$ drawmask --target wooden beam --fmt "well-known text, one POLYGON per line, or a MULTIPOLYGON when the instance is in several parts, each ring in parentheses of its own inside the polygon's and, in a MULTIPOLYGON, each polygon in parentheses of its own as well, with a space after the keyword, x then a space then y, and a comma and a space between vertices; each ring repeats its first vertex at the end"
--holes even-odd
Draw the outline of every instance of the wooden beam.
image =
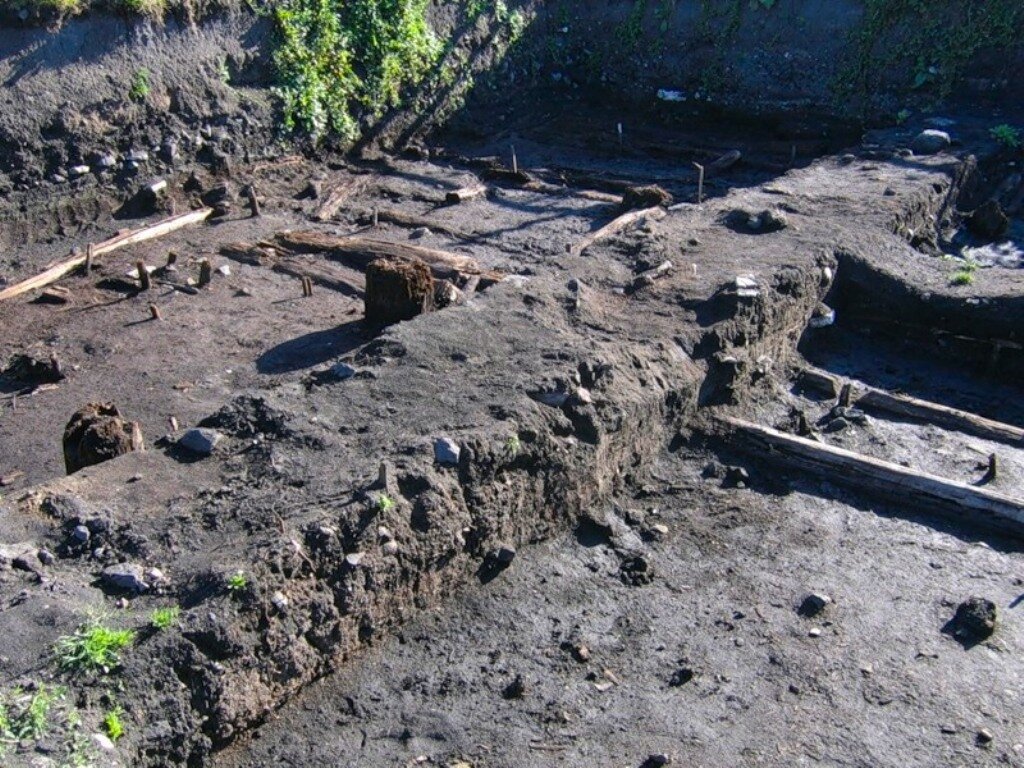
POLYGON ((486 287, 504 278, 502 273, 482 270, 478 262, 471 257, 435 249, 356 236, 348 237, 336 237, 313 231, 285 231, 275 235, 273 243, 275 247, 290 253, 322 253, 329 258, 335 259, 356 269, 365 270, 369 263, 380 257, 405 258, 418 258, 427 264, 436 277, 453 280, 472 275, 480 275, 480 287, 486 287))
MULTIPOLYGON (((212 208, 203 208, 190 212, 170 217, 152 225, 122 233, 91 247, 92 259, 120 248, 157 238, 192 224, 206 219, 212 212, 212 208)), ((44 287, 58 280, 86 262, 90 252, 88 247, 85 254, 61 262, 33 277, 0 291, 0 301, 12 298, 33 290, 44 287)))
POLYGON ((276 272, 294 277, 307 278, 324 287, 350 296, 361 298, 365 291, 365 276, 359 271, 337 264, 327 263, 309 256, 290 255, 278 252, 274 249, 246 243, 236 243, 223 246, 219 252, 226 257, 245 264, 266 267, 276 272))
POLYGON ((928 511, 939 511, 962 522, 987 524, 1024 534, 1024 501, 1000 493, 922 472, 879 459, 781 432, 774 429, 728 416, 718 416, 714 421, 759 458, 779 462, 822 475, 832 482, 877 495, 881 494, 904 504, 910 504, 928 511))
POLYGON ((388 222, 400 226, 414 229, 423 227, 461 240, 472 240, 478 237, 476 233, 462 231, 446 225, 441 222, 425 217, 407 214, 399 210, 380 208, 377 212, 378 221, 388 222))
POLYGON ((321 222, 327 221, 333 218, 345 202, 358 193, 367 185, 367 178, 363 176, 354 176, 339 183, 330 189, 324 200, 313 214, 311 219, 321 222))
POLYGON ((445 196, 445 202, 450 205, 456 205, 486 195, 487 191, 487 187, 481 184, 477 184, 447 192, 445 196))
MULTIPOLYGON (((986 439, 1018 445, 1024 445, 1024 428, 985 418, 976 414, 902 394, 896 394, 852 380, 853 391, 861 393, 853 398, 856 405, 864 409, 887 412, 970 434, 986 439)), ((815 368, 806 368, 803 373, 808 382, 829 378, 835 380, 831 374, 815 368)))
POLYGON ((662 218, 667 214, 663 208, 657 206, 649 208, 631 211, 621 215, 603 227, 591 233, 569 249, 571 255, 581 255, 584 251, 595 243, 619 232, 642 221, 649 219, 657 220, 662 218))

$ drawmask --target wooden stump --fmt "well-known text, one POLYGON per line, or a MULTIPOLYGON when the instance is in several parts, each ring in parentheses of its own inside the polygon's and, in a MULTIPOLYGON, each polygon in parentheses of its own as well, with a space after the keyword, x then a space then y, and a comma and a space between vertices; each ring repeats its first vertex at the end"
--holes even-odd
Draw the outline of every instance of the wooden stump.
POLYGON ((126 421, 113 403, 89 403, 74 414, 66 426, 63 437, 63 448, 67 473, 71 474, 85 467, 97 464, 127 453, 144 449, 142 433, 139 423, 126 421))
POLYGON ((365 313, 366 321, 373 325, 387 325, 411 319, 420 314, 434 309, 434 280, 429 266, 421 260, 414 258, 385 257, 374 260, 366 268, 365 313))

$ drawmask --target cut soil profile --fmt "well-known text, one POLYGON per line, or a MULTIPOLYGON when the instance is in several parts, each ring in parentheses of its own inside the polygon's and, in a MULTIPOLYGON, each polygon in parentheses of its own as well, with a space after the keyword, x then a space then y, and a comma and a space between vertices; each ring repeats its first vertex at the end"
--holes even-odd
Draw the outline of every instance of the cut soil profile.
MULTIPOLYGON (((256 124, 233 148, 160 160, 160 122, 143 115, 124 130, 153 129, 155 151, 132 170, 50 182, 33 170, 67 136, 51 136, 9 166, 0 275, 0 593, 0 752, 5 765, 217 766, 418 765, 1012 765, 1024 760, 1018 655, 1024 503, 1024 368, 1023 155, 993 135, 993 114, 979 105, 862 131, 857 121, 801 105, 784 119, 703 108, 688 120, 668 102, 621 117, 626 98, 610 83, 608 101, 516 78, 554 19, 542 6, 518 49, 477 64, 532 101, 507 112, 485 83, 435 123, 398 109, 354 152, 267 145, 256 124), (85 406, 95 435, 117 432, 116 457, 66 473, 92 447, 73 415, 85 406)), ((246 35, 255 68, 262 24, 242 14, 201 25, 196 49, 215 51, 220 36, 246 35)), ((188 31, 164 28, 146 55, 179 57, 188 31)), ((267 84, 225 96, 245 115, 267 84)), ((88 15, 58 35, 110 21, 88 15)), ((80 64, 61 87, 75 86, 91 63, 80 64)))

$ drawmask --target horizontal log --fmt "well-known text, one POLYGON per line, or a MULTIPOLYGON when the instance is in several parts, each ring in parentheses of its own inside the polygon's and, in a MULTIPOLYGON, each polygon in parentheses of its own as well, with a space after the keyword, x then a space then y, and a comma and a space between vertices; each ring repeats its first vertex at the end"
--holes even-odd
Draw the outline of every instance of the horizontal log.
POLYGON ((266 267, 278 273, 301 278, 307 277, 317 284, 345 295, 361 298, 365 291, 365 277, 361 272, 339 265, 324 262, 311 256, 299 256, 279 253, 275 249, 244 243, 236 243, 224 246, 219 250, 222 255, 244 264, 266 267))
MULTIPOLYGON (((863 409, 886 412, 929 423, 986 439, 1018 445, 1024 445, 1024 428, 1019 427, 983 417, 973 413, 902 394, 897 394, 873 387, 858 381, 851 381, 855 394, 854 403, 863 409)), ((827 380, 838 383, 838 378, 827 372, 811 367, 802 370, 802 380, 820 389, 818 383, 827 380)))
POLYGON ((367 178, 363 176, 357 176, 343 180, 331 188, 327 193, 323 201, 312 216, 313 220, 322 222, 331 220, 345 203, 353 196, 359 193, 367 185, 367 178))
MULTIPOLYGON (((194 211, 170 217, 148 226, 122 233, 92 246, 92 257, 95 258, 120 248, 163 236, 181 228, 208 218, 212 212, 212 208, 203 208, 194 211)), ((33 290, 44 287, 58 280, 86 262, 87 255, 83 254, 61 262, 33 277, 0 291, 0 301, 12 298, 33 290)))
POLYGON ((486 287, 499 281, 504 277, 503 273, 482 270, 477 261, 471 257, 430 248, 355 236, 349 237, 337 237, 310 231, 289 231, 277 233, 273 241, 274 246, 290 253, 322 253, 329 258, 336 259, 356 269, 364 270, 375 259, 383 257, 420 259, 429 266, 435 277, 456 281, 471 275, 480 275, 480 287, 486 287))
POLYGON ((599 229, 593 232, 571 247, 569 251, 572 255, 580 255, 588 248, 597 242, 613 235, 629 227, 649 219, 656 220, 664 217, 666 213, 664 209, 658 206, 649 208, 631 211, 621 215, 599 229))
POLYGON ((487 187, 481 184, 469 186, 447 192, 445 196, 445 202, 450 205, 459 204, 486 195, 487 191, 487 187))
POLYGON ((1024 500, 960 482, 943 478, 879 459, 781 432, 774 429, 732 417, 720 416, 714 421, 760 459, 777 461, 822 475, 829 481, 930 511, 938 511, 962 522, 987 525, 1024 534, 1024 500))
MULTIPOLYGON (((385 222, 408 228, 425 228, 448 235, 456 239, 465 240, 472 240, 479 236, 475 233, 463 231, 447 225, 434 219, 405 213, 399 210, 382 208, 377 211, 377 218, 379 222, 385 222)), ((364 220, 370 217, 364 215, 364 220)))

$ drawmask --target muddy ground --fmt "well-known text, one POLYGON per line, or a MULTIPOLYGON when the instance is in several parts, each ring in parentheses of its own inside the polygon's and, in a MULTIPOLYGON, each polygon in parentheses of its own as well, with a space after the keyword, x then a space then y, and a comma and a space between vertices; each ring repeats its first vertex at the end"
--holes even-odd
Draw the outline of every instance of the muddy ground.
MULTIPOLYGON (((96 272, 65 277, 66 303, 39 303, 34 293, 0 304, 4 362, 18 352, 59 359, 67 378, 41 387, 4 375, 0 428, 3 534, 0 680, 6 689, 42 683, 69 686, 60 714, 77 712, 82 724, 61 722, 44 738, 7 745, 11 765, 61 765, 80 751, 101 765, 614 765, 698 764, 975 765, 1020 763, 1018 533, 940 518, 906 499, 896 503, 744 453, 715 427, 714 415, 729 413, 788 430, 794 408, 816 420, 832 406, 795 385, 805 359, 839 373, 1023 426, 1020 381, 1024 273, 1014 261, 976 268, 969 285, 952 285, 963 201, 995 195, 1013 205, 1017 158, 992 143, 986 122, 966 117, 952 129, 958 145, 933 156, 907 150, 925 122, 851 139, 839 134, 803 144, 726 127, 669 136, 657 123, 608 140, 613 115, 577 110, 574 133, 557 102, 499 135, 449 131, 415 153, 330 160, 284 157, 166 174, 176 212, 227 182, 232 204, 225 216, 99 259, 96 272), (382 330, 364 324, 359 272, 345 270, 346 291, 314 279, 313 297, 302 297, 299 278, 223 249, 299 229, 423 245, 470 257, 507 277, 457 305, 382 330), (60 436, 73 410, 92 400, 111 400, 140 424, 148 449, 63 477, 60 436), (108 624, 140 631, 110 674, 59 671, 50 648, 98 610, 108 624), (605 197, 629 183, 658 183, 675 197, 668 208, 581 252, 573 246, 623 211, 605 197), (991 639, 966 648, 942 631, 961 601, 977 593, 997 603, 1001 622, 991 639), (160 571, 140 594, 111 588, 103 571, 121 563, 160 571), (211 457, 190 454, 175 441, 200 422, 224 435, 211 457), (138 260, 160 267, 173 250, 178 261, 145 292, 129 274, 138 260), (692 163, 710 164, 732 147, 742 159, 706 179, 701 205, 692 163), (112 748, 94 736, 111 707, 122 708, 126 734, 112 748), (442 205, 445 193, 486 179, 489 194, 456 206, 442 205), (796 614, 808 592, 826 592, 835 602, 813 620, 796 614), (182 616, 163 632, 146 627, 153 608, 178 605, 182 616), (335 216, 314 220, 326 196, 347 184, 353 190, 335 216), (517 165, 548 186, 525 188, 507 175, 514 145, 517 165), (204 257, 222 268, 202 290, 189 285, 204 257), (459 445, 457 462, 435 460, 439 437, 459 445), (255 183, 262 215, 250 217, 241 189, 255 183), (831 306, 839 309, 835 327, 808 329, 831 306), (669 259, 673 266, 649 284, 636 279, 669 259), (965 158, 974 152, 982 169, 969 186, 965 158), (341 361, 357 371, 345 380, 328 372, 341 361)), ((978 482, 988 453, 1002 457, 992 488, 1019 499, 1024 453, 1012 446, 869 413, 867 422, 820 435, 827 442, 963 482, 978 482)), ((136 184, 66 202, 70 223, 29 191, 19 226, 33 225, 0 264, 9 285, 122 228, 145 222, 110 218, 136 184)), ((311 274, 331 262, 322 253, 302 256, 311 274)))

